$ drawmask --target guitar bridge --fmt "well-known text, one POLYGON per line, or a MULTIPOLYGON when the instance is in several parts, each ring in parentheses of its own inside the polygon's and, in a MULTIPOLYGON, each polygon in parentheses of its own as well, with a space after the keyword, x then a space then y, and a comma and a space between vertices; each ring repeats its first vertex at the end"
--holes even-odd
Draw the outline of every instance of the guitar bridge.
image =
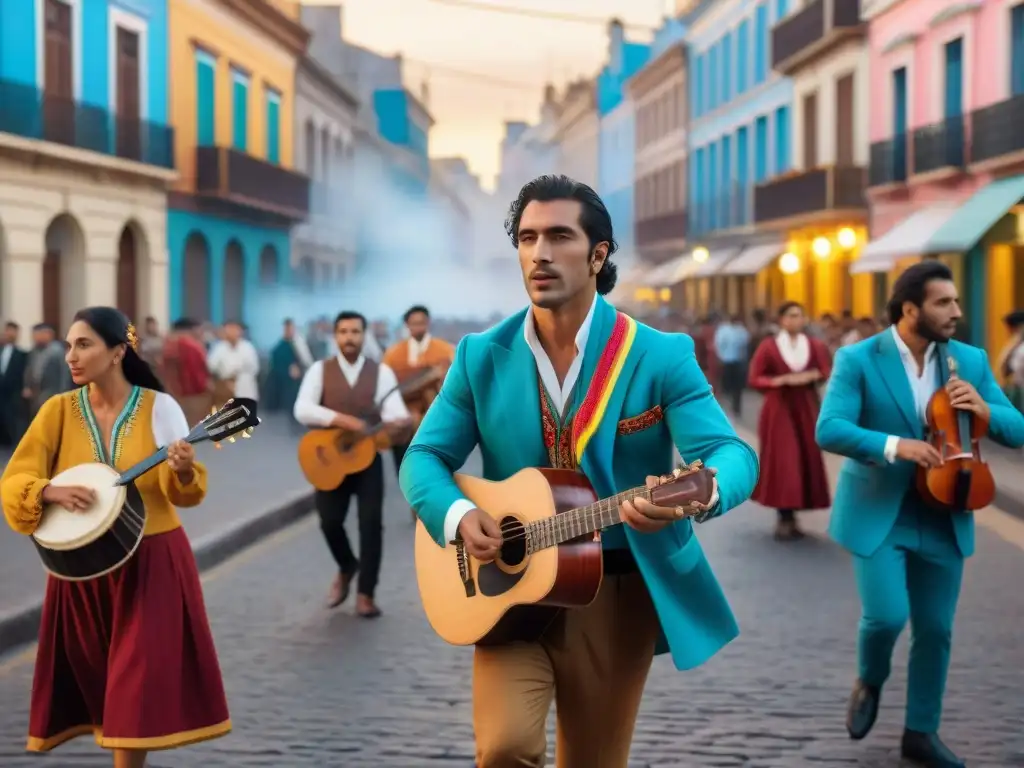
POLYGON ((455 547, 457 565, 467 598, 476 596, 476 586, 471 574, 468 558, 465 551, 465 545, 460 536, 458 536, 453 543, 455 547))

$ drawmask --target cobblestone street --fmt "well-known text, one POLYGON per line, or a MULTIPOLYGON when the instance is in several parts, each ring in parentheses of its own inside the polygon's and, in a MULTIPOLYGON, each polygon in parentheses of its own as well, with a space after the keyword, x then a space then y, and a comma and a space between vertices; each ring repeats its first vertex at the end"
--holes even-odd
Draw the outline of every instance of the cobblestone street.
MULTIPOLYGON (((332 566, 315 521, 309 518, 207 574, 206 596, 225 675, 235 730, 228 738, 151 757, 153 768, 472 768, 469 673, 471 650, 447 647, 432 634, 421 612, 412 571, 412 528, 388 464, 389 496, 385 566, 379 598, 386 615, 374 623, 354 618, 351 604, 329 612, 322 605, 332 566)), ((847 556, 821 535, 791 546, 772 541, 770 513, 750 503, 698 531, 740 621, 743 635, 710 663, 690 673, 675 673, 666 659, 659 659, 652 671, 634 744, 632 766, 721 766, 882 768, 901 765, 897 756, 904 696, 906 640, 897 649, 896 675, 886 691, 878 727, 864 743, 849 742, 843 727, 844 705, 852 678, 857 607, 847 556)), ((1024 765, 1024 648, 1019 635, 1024 593, 1019 587, 1024 552, 979 526, 978 555, 970 561, 959 618, 943 735, 975 768, 1024 765)), ((110 758, 84 738, 44 758, 22 753, 32 666, 30 649, 0 664, 0 766, 108 766, 110 758)), ((809 528, 821 530, 825 515, 808 519, 809 528)))

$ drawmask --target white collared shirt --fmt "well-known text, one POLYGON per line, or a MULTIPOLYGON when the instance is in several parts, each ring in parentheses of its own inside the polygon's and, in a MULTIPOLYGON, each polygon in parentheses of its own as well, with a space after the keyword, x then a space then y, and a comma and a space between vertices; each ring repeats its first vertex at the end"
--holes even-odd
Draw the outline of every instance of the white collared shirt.
MULTIPOLYGON (((927 407, 932 396, 939 387, 938 375, 937 346, 933 341, 925 350, 923 367, 920 371, 913 354, 893 325, 890 329, 907 375, 914 401, 915 411, 923 426, 927 421, 927 407)), ((883 453, 887 462, 894 463, 900 437, 890 435, 887 439, 883 453)))
MULTIPOLYGON (((306 371, 303 377, 293 410, 294 418, 306 427, 330 427, 336 412, 322 405, 323 385, 323 369, 324 361, 316 361, 306 371)), ((381 405, 381 419, 386 422, 400 421, 409 417, 409 413, 399 392, 395 389, 398 385, 397 378, 392 369, 384 364, 378 364, 378 370, 374 402, 381 405)), ((336 358, 343 374, 350 387, 354 387, 363 368, 366 358, 361 354, 353 364, 339 354, 336 358)), ((360 414, 348 414, 359 418, 360 414)))
POLYGON ((411 336, 407 339, 408 359, 409 366, 415 367, 419 364, 419 360, 426 352, 431 342, 432 337, 428 332, 418 341, 411 336))

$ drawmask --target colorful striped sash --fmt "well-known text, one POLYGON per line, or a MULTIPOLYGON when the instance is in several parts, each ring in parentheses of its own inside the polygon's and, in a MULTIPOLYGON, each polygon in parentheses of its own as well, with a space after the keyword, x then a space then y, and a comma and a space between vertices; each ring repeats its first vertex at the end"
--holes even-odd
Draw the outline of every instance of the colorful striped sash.
POLYGON ((636 335, 636 323, 632 318, 618 311, 614 326, 602 353, 588 387, 586 395, 574 417, 572 428, 573 448, 577 464, 581 461, 584 450, 599 427, 636 335))

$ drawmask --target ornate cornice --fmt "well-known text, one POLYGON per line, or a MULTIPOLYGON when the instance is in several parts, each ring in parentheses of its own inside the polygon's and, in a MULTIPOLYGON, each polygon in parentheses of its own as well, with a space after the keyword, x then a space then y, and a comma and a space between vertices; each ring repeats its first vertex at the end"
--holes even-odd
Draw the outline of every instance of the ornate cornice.
POLYGON ((312 34, 296 20, 291 18, 276 7, 265 0, 217 0, 220 4, 264 33, 298 58, 304 55, 312 34))

